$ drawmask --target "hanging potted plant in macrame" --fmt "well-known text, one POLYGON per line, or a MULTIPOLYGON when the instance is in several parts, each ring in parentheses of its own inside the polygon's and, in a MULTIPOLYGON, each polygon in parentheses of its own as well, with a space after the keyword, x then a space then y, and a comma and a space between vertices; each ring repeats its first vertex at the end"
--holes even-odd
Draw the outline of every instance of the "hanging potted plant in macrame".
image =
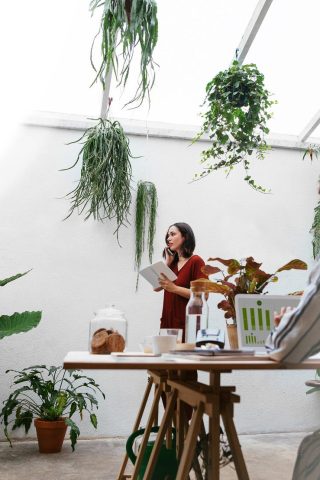
POLYGON ((222 169, 229 173, 236 165, 240 164, 244 167, 245 173, 244 179, 251 187, 260 192, 265 193, 266 189, 256 183, 249 173, 250 163, 249 158, 255 153, 258 159, 263 159, 269 148, 264 137, 269 133, 266 122, 271 118, 270 107, 277 102, 270 100, 270 94, 264 85, 264 76, 260 73, 255 64, 240 65, 238 61, 234 61, 228 69, 217 74, 206 86, 206 98, 205 103, 208 107, 207 113, 202 114, 204 121, 201 131, 197 136, 194 141, 198 140, 205 134, 209 135, 211 143, 210 147, 202 152, 201 163, 205 166, 201 174, 196 174, 194 179, 197 180, 206 176, 215 171, 222 169))
POLYGON ((72 143, 81 142, 83 145, 73 166, 63 170, 72 169, 82 156, 82 163, 80 180, 76 188, 67 195, 71 200, 71 206, 67 219, 75 210, 80 214, 85 211, 85 221, 92 216, 96 220, 102 221, 115 218, 117 239, 120 227, 128 223, 128 217, 131 200, 131 184, 132 170, 130 161, 132 157, 129 146, 129 142, 119 122, 106 119, 99 119, 97 125, 89 128, 85 131, 81 138, 72 143))
POLYGON ((153 249, 154 251, 153 245, 156 227, 156 217, 158 201, 157 198, 157 193, 155 185, 151 182, 145 181, 140 181, 139 180, 137 190, 135 226, 135 236, 136 240, 135 257, 135 265, 138 272, 136 284, 136 289, 138 288, 139 272, 142 256, 145 246, 146 226, 149 218, 149 221, 147 239, 149 260, 152 264, 153 249))
POLYGON ((111 68, 114 72, 119 84, 125 86, 129 75, 131 63, 136 47, 140 45, 140 72, 137 89, 132 99, 128 103, 138 102, 139 107, 147 94, 150 103, 150 91, 155 81, 155 63, 153 59, 154 49, 157 43, 158 35, 157 5, 154 0, 91 0, 90 7, 93 14, 99 7, 103 7, 100 29, 94 40, 91 51, 91 63, 97 73, 93 83, 100 79, 105 90, 105 79, 111 68), (99 68, 95 67, 93 56, 93 47, 97 37, 101 38, 101 54, 102 58, 99 68))

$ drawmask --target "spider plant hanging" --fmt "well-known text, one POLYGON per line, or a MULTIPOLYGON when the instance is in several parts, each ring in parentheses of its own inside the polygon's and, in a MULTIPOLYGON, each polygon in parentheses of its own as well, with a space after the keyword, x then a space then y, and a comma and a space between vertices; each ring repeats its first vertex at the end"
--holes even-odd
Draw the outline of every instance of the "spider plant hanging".
POLYGON ((153 0, 91 0, 90 9, 92 14, 100 7, 104 7, 99 31, 93 42, 91 50, 91 64, 97 73, 93 83, 100 79, 105 89, 105 79, 110 69, 114 71, 118 84, 125 86, 129 75, 131 62, 137 45, 140 45, 141 52, 140 57, 140 73, 137 89, 133 97, 127 104, 138 102, 137 107, 141 105, 146 95, 150 104, 150 92, 155 80, 155 63, 153 59, 153 52, 158 39, 157 3, 153 0), (93 47, 97 37, 101 37, 101 53, 102 59, 99 69, 95 67, 93 59, 93 47), (121 52, 121 63, 117 54, 118 45, 121 52))
POLYGON ((85 211, 85 221, 91 216, 96 220, 102 221, 115 218, 117 226, 115 232, 118 238, 119 227, 128 223, 129 208, 131 203, 131 187, 132 169, 130 161, 132 157, 129 146, 129 142, 119 122, 100 118, 95 126, 88 128, 80 139, 70 143, 79 143, 83 144, 75 163, 70 167, 62 170, 68 170, 74 167, 82 157, 81 175, 77 187, 66 196, 71 198, 71 205, 69 213, 66 218, 70 217, 75 210, 80 214, 85 211))
POLYGON ((249 173, 250 163, 249 158, 254 152, 259 159, 263 159, 269 147, 266 142, 265 135, 269 133, 266 122, 271 118, 270 107, 276 102, 270 99, 270 94, 264 85, 264 76, 260 73, 255 64, 240 65, 238 61, 234 61, 230 68, 217 74, 206 86, 206 98, 205 102, 209 109, 202 115, 204 122, 201 130, 194 141, 199 140, 204 134, 208 134, 212 143, 209 149, 202 152, 201 162, 204 166, 203 172, 195 175, 194 181, 200 179, 214 171, 222 169, 229 173, 237 164, 242 164, 245 171, 244 180, 253 188, 262 193, 266 193, 266 189, 256 183, 249 173))
MULTIPOLYGON (((141 261, 145 246, 145 235, 147 220, 149 217, 148 234, 148 254, 150 263, 152 263, 152 257, 154 249, 153 245, 156 228, 156 217, 158 201, 157 198, 157 193, 155 185, 151 182, 144 181, 140 181, 139 180, 137 190, 135 226, 136 247, 135 254, 135 265, 137 270, 139 271, 141 265, 141 261)), ((138 287, 139 273, 138 275, 136 285, 136 290, 138 287)))

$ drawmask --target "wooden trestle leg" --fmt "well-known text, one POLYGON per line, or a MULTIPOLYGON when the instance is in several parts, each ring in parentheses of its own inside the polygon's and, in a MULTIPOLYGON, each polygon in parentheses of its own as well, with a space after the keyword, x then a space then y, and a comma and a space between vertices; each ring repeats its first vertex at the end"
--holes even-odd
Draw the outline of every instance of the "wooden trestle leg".
POLYGON ((141 420, 153 385, 155 386, 155 392, 153 401, 147 424, 145 428, 145 432, 142 441, 136 461, 134 469, 133 475, 127 475, 125 472, 128 460, 128 455, 125 454, 117 479, 118 480, 122 480, 129 479, 136 480, 144 453, 149 437, 152 426, 157 423, 158 415, 158 408, 162 392, 166 392, 168 389, 166 385, 166 381, 168 377, 167 373, 162 371, 158 372, 153 371, 151 372, 148 371, 148 382, 133 428, 133 432, 139 429, 141 424, 141 420))

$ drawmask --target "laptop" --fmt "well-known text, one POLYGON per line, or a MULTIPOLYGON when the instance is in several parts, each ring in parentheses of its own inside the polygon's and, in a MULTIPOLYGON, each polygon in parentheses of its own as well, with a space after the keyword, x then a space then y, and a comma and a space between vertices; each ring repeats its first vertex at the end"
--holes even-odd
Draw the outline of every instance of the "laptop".
POLYGON ((237 323, 237 329, 239 348, 244 349, 246 348, 255 349, 257 353, 261 353, 265 352, 264 344, 274 325, 273 319, 275 311, 279 312, 282 307, 288 307, 295 308, 298 304, 301 297, 290 295, 272 295, 240 294, 235 296, 235 304, 237 323))

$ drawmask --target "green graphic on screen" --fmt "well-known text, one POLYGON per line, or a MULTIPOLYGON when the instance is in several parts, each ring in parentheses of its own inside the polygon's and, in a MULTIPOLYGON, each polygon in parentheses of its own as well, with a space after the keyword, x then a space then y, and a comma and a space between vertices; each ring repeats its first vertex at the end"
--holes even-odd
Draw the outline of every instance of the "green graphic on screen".
POLYGON ((266 334, 267 336, 271 330, 271 318, 270 309, 261 309, 262 301, 257 301, 258 308, 242 308, 243 336, 244 344, 248 346, 259 345, 263 346, 265 343, 266 334))

